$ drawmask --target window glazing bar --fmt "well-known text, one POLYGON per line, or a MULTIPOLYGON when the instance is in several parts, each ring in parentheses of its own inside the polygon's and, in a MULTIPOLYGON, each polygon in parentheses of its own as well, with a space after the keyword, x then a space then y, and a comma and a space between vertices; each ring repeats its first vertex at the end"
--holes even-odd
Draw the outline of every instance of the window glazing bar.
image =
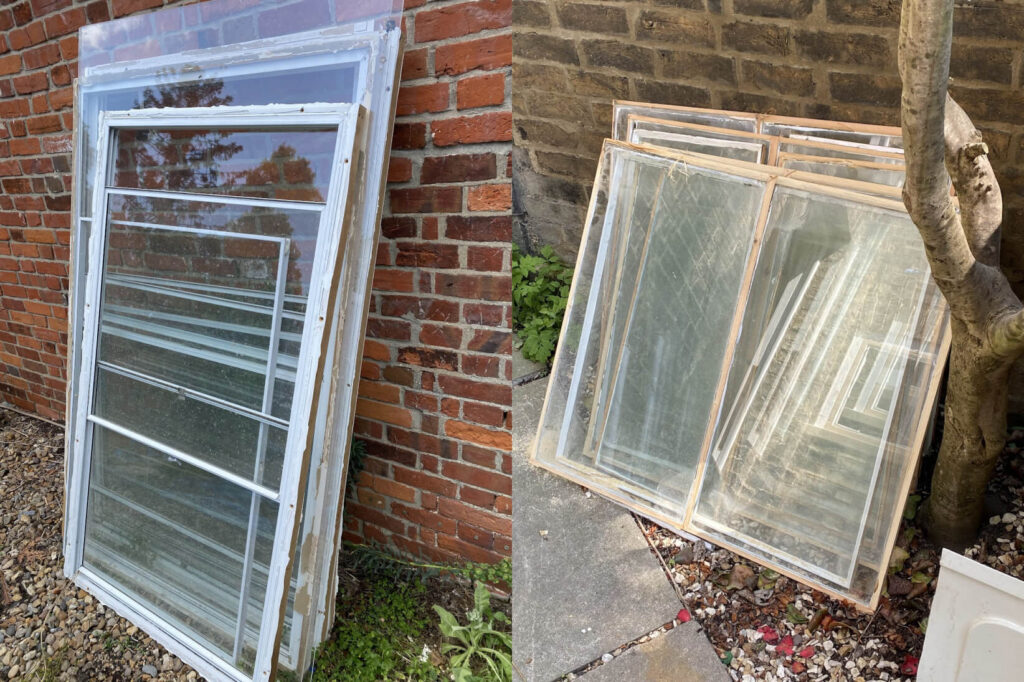
POLYGON ((88 415, 87 420, 96 425, 107 429, 157 451, 186 463, 217 477, 244 488, 265 498, 274 501, 278 501, 279 493, 271 489, 211 464, 201 459, 183 452, 103 418, 95 415, 88 415))
MULTIPOLYGON (((202 302, 229 308, 269 315, 273 315, 273 309, 268 306, 240 301, 231 301, 215 296, 210 296, 198 293, 186 293, 174 287, 135 282, 134 277, 114 274, 107 274, 105 278, 108 284, 112 283, 124 287, 152 293, 157 293, 194 302, 202 302)), ((283 316, 291 320, 301 321, 305 317, 300 313, 286 311, 283 316)), ((235 290, 235 295, 242 296, 248 296, 248 291, 235 290)))
MULTIPOLYGON (((277 371, 277 363, 281 320, 284 304, 284 294, 287 284, 289 243, 285 243, 281 245, 275 292, 274 310, 262 401, 262 408, 265 413, 272 409, 275 382, 277 371)), ((238 612, 236 624, 233 657, 236 664, 240 664, 244 639, 248 607, 249 593, 258 529, 260 498, 256 493, 252 493, 249 515, 238 612)), ((253 478, 257 481, 262 480, 268 439, 268 426, 261 423, 258 437, 257 452, 253 478)))
POLYGON ((279 200, 254 197, 239 197, 226 195, 208 194, 162 190, 143 190, 113 187, 107 186, 106 191, 110 194, 150 198, 179 200, 194 203, 216 203, 251 207, 255 206, 285 210, 300 210, 321 213, 325 205, 321 202, 307 202, 291 200, 279 200))
MULTIPOLYGON (((184 290, 221 293, 230 296, 265 299, 272 302, 276 297, 274 292, 255 290, 240 290, 235 287, 198 282, 186 281, 176 281, 170 286, 167 279, 142 275, 120 275, 107 273, 106 277, 108 280, 113 277, 119 280, 126 280, 165 287, 169 287, 173 290, 184 290)), ((286 294, 284 298, 286 304, 305 305, 306 297, 300 294, 286 294)), ((299 313, 292 313, 286 310, 284 316, 293 315, 295 319, 301 320, 303 316, 299 313)))
MULTIPOLYGON (((232 357, 224 353, 202 349, 195 346, 182 343, 177 343, 168 338, 163 338, 120 328, 116 323, 107 322, 103 326, 101 331, 121 338, 200 359, 209 361, 258 374, 262 374, 266 365, 255 356, 250 359, 232 357)), ((204 335, 173 331, 173 336, 184 339, 191 337, 198 337, 195 342, 213 346, 204 335)), ((283 379, 294 382, 295 370, 280 370, 283 379)), ((253 355, 252 351, 246 349, 245 354, 253 355)), ((214 347, 223 347, 229 344, 221 344, 214 347)), ((243 346, 236 344, 239 348, 243 346)))
POLYGON ((289 427, 288 421, 244 406, 167 381, 149 376, 133 370, 119 366, 108 361, 99 360, 96 365, 104 369, 150 385, 171 391, 224 410, 284 429, 289 427))

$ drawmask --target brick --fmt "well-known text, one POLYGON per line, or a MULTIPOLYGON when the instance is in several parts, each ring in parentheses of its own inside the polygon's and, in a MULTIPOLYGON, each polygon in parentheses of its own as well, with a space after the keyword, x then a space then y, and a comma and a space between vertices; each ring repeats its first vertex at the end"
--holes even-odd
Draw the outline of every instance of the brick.
POLYGON ((163 0, 112 0, 111 5, 114 11, 114 17, 122 16, 161 6, 164 4, 163 0))
POLYGON ((739 14, 763 17, 769 17, 793 19, 802 19, 808 16, 813 9, 815 0, 734 0, 734 11, 739 14))
MULTIPOLYGON (((954 36, 971 36, 989 39, 1002 39, 1012 41, 1019 46, 1020 35, 1024 35, 1024 7, 1007 3, 999 3, 994 6, 966 4, 962 5, 958 4, 954 9, 954 36)), ((898 13, 900 3, 896 2, 896 9, 898 13)))
POLYGON ((701 15, 649 10, 641 12, 637 23, 636 32, 636 40, 663 42, 693 46, 715 47, 714 29, 709 18, 701 15))
POLYGON ((392 142, 392 148, 400 150, 421 149, 426 146, 426 123, 396 123, 393 129, 392 142))
POLYGON ((768 90, 783 94, 787 94, 799 96, 810 96, 814 94, 815 88, 813 69, 788 66, 770 63, 758 60, 744 60, 742 64, 743 82, 747 85, 762 90, 768 90))
POLYGON ((369 381, 359 381, 358 395, 364 397, 381 402, 393 403, 397 403, 401 402, 401 392, 398 386, 369 381))
POLYGON ((435 348, 406 347, 399 349, 398 361, 407 364, 423 367, 453 371, 458 369, 458 355, 451 351, 440 350, 435 348))
POLYGON ((591 33, 627 35, 630 31, 625 9, 618 7, 580 2, 560 2, 555 5, 559 22, 566 29, 591 33))
POLYGON ((491 29, 498 29, 510 26, 512 19, 512 0, 478 0, 474 2, 468 2, 451 5, 437 9, 418 12, 415 16, 415 40, 419 43, 442 40, 468 35, 491 29))
POLYGON ((376 492, 387 497, 406 502, 415 502, 417 497, 417 491, 410 486, 379 476, 370 476, 369 487, 376 492))
POLYGON ((513 4, 513 24, 519 31, 522 27, 545 28, 551 26, 551 20, 549 9, 552 3, 544 1, 532 0, 517 0, 513 4))
POLYGON ((47 89, 49 85, 46 75, 42 73, 35 73, 13 78, 12 80, 15 91, 20 95, 22 95, 47 89))
POLYGON ((605 67, 623 71, 638 73, 648 73, 653 72, 656 54, 654 50, 633 44, 610 40, 583 40, 581 44, 582 53, 591 67, 605 67))
POLYGON ((438 272, 435 276, 434 293, 441 295, 450 296, 474 300, 495 301, 508 301, 511 294, 511 278, 500 276, 450 274, 445 272, 438 272))
POLYGON ((467 250, 467 254, 466 265, 468 269, 482 271, 499 272, 503 270, 504 264, 505 249, 498 247, 486 247, 470 246, 467 250))
POLYGON ((506 354, 510 352, 511 340, 511 334, 506 330, 475 330, 471 339, 468 344, 469 349, 475 351, 489 353, 499 353, 506 354))
POLYGON ((494 179, 497 174, 496 159, 493 153, 483 154, 447 154, 443 156, 430 156, 423 159, 420 175, 420 183, 427 184, 480 181, 494 179))
POLYGON ((648 101, 680 105, 706 107, 711 104, 710 93, 707 89, 678 83, 670 83, 645 79, 637 80, 636 86, 639 97, 648 101))
POLYGON ((446 218, 445 235, 447 239, 483 242, 510 242, 512 235, 512 219, 510 215, 489 217, 476 217, 450 216, 446 218))
POLYGON ((698 79, 727 84, 736 84, 735 62, 733 58, 720 55, 688 52, 681 52, 674 50, 659 50, 658 58, 663 76, 667 78, 678 78, 690 80, 698 79))
POLYGON ((471 376, 498 378, 500 369, 500 358, 492 356, 463 355, 461 359, 461 373, 471 376))
POLYGON ((793 37, 797 54, 817 62, 857 65, 876 66, 890 66, 893 58, 889 40, 880 35, 851 33, 836 33, 828 31, 797 31, 793 37))
POLYGON ((391 513, 419 526, 450 535, 455 535, 458 521, 444 514, 393 503, 391 513))
POLYGON ((866 26, 896 28, 899 24, 901 0, 826 0, 826 11, 829 19, 838 23, 854 24, 866 26))
POLYGON ((441 375, 439 379, 440 386, 445 393, 452 396, 458 396, 503 405, 511 405, 511 386, 507 384, 498 384, 472 380, 455 376, 441 375))
POLYGON ((412 425, 412 415, 407 409, 393 405, 381 403, 365 399, 359 399, 357 402, 357 413, 362 417, 400 426, 408 428, 412 425))
POLYGON ((467 190, 467 209, 472 212, 491 212, 506 211, 512 208, 512 188, 511 184, 491 184, 472 187, 467 190))
POLYGON ((392 156, 389 162, 387 180, 390 183, 402 183, 412 180, 413 166, 411 159, 392 156))
POLYGON ((468 324, 496 326, 501 325, 504 318, 505 307, 498 305, 493 305, 477 303, 466 303, 463 308, 463 319, 468 324))
POLYGON ((457 109, 461 110, 501 105, 505 99, 505 73, 495 73, 482 76, 462 78, 458 81, 456 87, 456 95, 457 109))
POLYGON ((503 494, 511 494, 511 477, 501 473, 483 469, 454 461, 446 461, 442 464, 441 473, 447 477, 480 488, 503 494))
POLYGON ((488 38, 439 46, 435 49, 434 61, 436 74, 457 75, 477 69, 492 70, 511 65, 512 58, 512 40, 510 35, 500 35, 488 38))
POLYGON ((1015 51, 1007 48, 990 48, 953 42, 950 65, 950 75, 955 79, 987 81, 1009 85, 1012 81, 1013 63, 1015 59, 1015 51))
POLYGON ((751 52, 779 56, 790 54, 790 45, 791 33, 789 28, 770 24, 763 24, 744 22, 733 22, 722 27, 722 46, 741 52, 751 52))
POLYGON ((367 336, 371 338, 381 338, 402 341, 408 341, 411 337, 411 327, 408 322, 393 320, 385 320, 370 317, 367 322, 367 336))
POLYGON ((434 268, 459 268, 459 258, 458 247, 454 245, 416 242, 399 242, 398 247, 398 254, 395 261, 396 265, 403 267, 434 268))
POLYGON ((410 317, 416 319, 451 322, 458 320, 459 312, 459 306, 457 302, 440 299, 429 299, 407 296, 398 296, 388 295, 381 298, 380 315, 392 317, 410 317))
POLYGON ((492 142, 504 142, 512 140, 512 117, 511 112, 497 112, 473 116, 466 116, 439 120, 431 122, 431 134, 434 145, 440 147, 451 146, 459 144, 470 144, 492 142))
POLYGON ((396 213, 454 213, 462 210, 462 189, 457 187, 415 187, 406 189, 391 189, 390 194, 391 210, 396 213))
POLYGON ((500 561, 503 555, 497 553, 474 545, 458 538, 453 537, 446 535, 438 535, 437 540, 438 546, 451 552, 462 559, 468 559, 475 562, 482 563, 496 563, 500 561))
POLYGON ((517 59, 551 61, 578 66, 580 62, 574 41, 544 34, 529 32, 516 32, 514 39, 514 49, 517 59))
POLYGON ((433 492, 446 497, 453 498, 456 494, 459 486, 451 480, 422 471, 408 469, 402 466, 394 466, 394 480, 409 485, 419 490, 433 492))
POLYGON ((462 338, 462 331, 458 326, 425 324, 421 328, 419 339, 420 343, 430 346, 437 346, 457 349, 461 346, 462 338))
POLYGON ((4 57, 0 57, 0 76, 9 75, 19 73, 22 69, 22 58, 20 54, 12 54, 4 57))
POLYGON ((449 108, 450 91, 448 83, 440 82, 417 86, 403 86, 399 91, 396 112, 398 116, 444 111, 449 108))
POLYGON ((829 78, 830 92, 835 99, 841 102, 847 102, 878 105, 879 106, 898 106, 900 101, 902 86, 900 78, 893 76, 858 74, 830 73, 829 78))
POLYGON ((428 77, 430 75, 428 63, 428 50, 425 48, 414 50, 409 50, 404 54, 401 75, 401 81, 410 81, 428 77))

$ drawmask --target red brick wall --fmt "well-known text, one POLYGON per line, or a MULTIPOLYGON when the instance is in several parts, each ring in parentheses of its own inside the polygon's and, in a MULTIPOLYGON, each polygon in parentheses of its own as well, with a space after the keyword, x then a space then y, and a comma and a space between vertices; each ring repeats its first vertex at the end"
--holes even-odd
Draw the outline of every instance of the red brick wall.
MULTIPOLYGON (((509 169, 512 133, 507 79, 511 62, 511 0, 442 1, 408 0, 404 24, 407 40, 389 180, 360 387, 356 432, 368 449, 355 498, 348 501, 346 539, 385 543, 407 553, 436 560, 494 560, 510 555, 510 277, 511 195, 509 169)), ((71 180, 72 83, 76 70, 78 26, 182 2, 175 0, 20 0, 0 6, 0 278, 0 400, 51 419, 62 420, 64 408, 71 180)))
POLYGON ((346 539, 391 543, 406 552, 430 559, 492 561, 510 555, 511 472, 510 239, 512 115, 508 98, 508 78, 511 62, 511 0, 441 1, 407 0, 405 55, 389 173, 389 187, 376 266, 355 431, 368 445, 368 454, 355 498, 347 501, 346 539))

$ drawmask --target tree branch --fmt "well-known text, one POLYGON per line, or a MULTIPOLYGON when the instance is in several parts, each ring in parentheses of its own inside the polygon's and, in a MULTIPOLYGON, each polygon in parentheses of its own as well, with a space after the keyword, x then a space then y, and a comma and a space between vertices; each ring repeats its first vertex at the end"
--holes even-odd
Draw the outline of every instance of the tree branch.
POLYGON ((975 258, 984 265, 999 267, 1002 212, 1002 196, 988 154, 988 147, 966 113, 948 94, 945 103, 945 163, 958 197, 961 212, 960 219, 970 248, 975 258))
POLYGON ((1016 312, 1008 314, 994 322, 991 327, 991 344, 994 351, 997 355, 1012 358, 1020 354, 1024 347, 1024 308, 1017 307, 1016 312))
POLYGON ((948 175, 945 168, 944 117, 952 34, 952 0, 908 0, 903 7, 899 43, 899 67, 903 84, 901 114, 906 166, 906 179, 903 195, 908 212, 921 233, 934 277, 952 306, 962 283, 970 274, 976 263, 948 189, 948 175))

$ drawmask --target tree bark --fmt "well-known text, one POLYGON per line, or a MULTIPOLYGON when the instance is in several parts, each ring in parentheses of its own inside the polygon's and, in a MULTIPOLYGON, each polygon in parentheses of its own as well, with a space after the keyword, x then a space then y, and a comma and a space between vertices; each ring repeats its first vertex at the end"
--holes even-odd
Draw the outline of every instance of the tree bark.
POLYGON ((980 134, 947 92, 952 32, 953 0, 905 0, 900 33, 899 71, 903 80, 902 119, 906 160, 905 205, 922 235, 933 276, 951 309, 952 342, 943 439, 932 484, 932 493, 922 513, 928 534, 940 545, 960 549, 973 541, 983 517, 985 489, 1006 440, 1006 415, 1009 369, 1024 350, 1024 313, 1005 276, 998 268, 1002 213, 1001 195, 980 134), (959 208, 948 190, 950 179, 959 201, 959 208))

